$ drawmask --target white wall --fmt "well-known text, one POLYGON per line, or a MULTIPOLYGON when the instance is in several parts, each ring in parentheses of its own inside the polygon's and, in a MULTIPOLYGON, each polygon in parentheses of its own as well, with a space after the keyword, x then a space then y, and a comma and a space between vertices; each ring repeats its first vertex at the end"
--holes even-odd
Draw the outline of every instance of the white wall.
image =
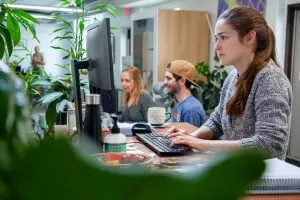
MULTIPOLYGON (((59 75, 63 73, 59 67, 55 66, 55 64, 62 64, 68 61, 64 61, 63 62, 62 57, 66 55, 61 52, 63 51, 56 50, 50 47, 52 45, 57 45, 63 47, 67 45, 61 42, 51 42, 51 41, 54 37, 55 36, 49 34, 55 29, 59 27, 57 23, 45 23, 41 22, 40 24, 35 25, 36 32, 37 36, 40 41, 40 43, 33 39, 31 32, 27 31, 22 27, 22 39, 28 40, 27 41, 27 47, 32 53, 33 55, 35 45, 39 45, 42 53, 43 53, 45 61, 45 71, 51 75, 59 75)), ((27 68, 31 66, 31 60, 29 57, 21 63, 21 66, 27 68)), ((18 51, 14 51, 14 54, 21 56, 23 56, 25 52, 17 50, 18 51)), ((12 55, 10 59, 11 61, 16 59, 12 55)))

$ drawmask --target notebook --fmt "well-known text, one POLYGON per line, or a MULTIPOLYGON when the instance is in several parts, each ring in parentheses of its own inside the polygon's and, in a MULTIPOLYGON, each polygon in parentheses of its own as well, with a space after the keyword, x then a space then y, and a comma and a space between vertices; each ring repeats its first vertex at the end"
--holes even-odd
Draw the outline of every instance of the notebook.
POLYGON ((300 168, 296 166, 283 161, 278 159, 270 159, 265 161, 266 163, 266 169, 260 181, 249 189, 249 193, 252 194, 279 194, 296 193, 300 193, 300 168))

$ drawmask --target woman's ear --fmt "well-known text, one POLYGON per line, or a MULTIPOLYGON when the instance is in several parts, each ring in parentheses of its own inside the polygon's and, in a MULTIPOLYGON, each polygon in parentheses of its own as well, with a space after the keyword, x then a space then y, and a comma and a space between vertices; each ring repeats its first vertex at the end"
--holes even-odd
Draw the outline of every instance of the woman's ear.
POLYGON ((256 39, 256 32, 252 30, 250 31, 245 35, 244 40, 244 44, 248 46, 252 46, 255 45, 256 39))

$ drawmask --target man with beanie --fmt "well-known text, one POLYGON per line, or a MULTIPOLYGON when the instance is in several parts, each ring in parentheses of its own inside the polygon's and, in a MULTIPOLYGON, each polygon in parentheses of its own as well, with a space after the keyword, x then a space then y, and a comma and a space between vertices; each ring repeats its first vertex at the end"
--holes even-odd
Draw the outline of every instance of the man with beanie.
POLYGON ((207 118, 205 112, 201 103, 192 95, 191 90, 192 85, 199 87, 193 80, 194 80, 196 74, 196 70, 195 66, 191 63, 187 61, 183 60, 175 60, 168 64, 165 73, 164 85, 165 85, 168 92, 174 94, 178 102, 172 111, 172 122, 187 122, 194 125, 194 126, 199 127, 205 122, 207 118))

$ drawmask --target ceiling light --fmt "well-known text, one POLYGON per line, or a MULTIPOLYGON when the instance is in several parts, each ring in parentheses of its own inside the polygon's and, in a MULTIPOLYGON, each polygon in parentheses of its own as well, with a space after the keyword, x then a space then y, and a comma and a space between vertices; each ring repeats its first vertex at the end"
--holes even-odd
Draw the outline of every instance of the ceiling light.
POLYGON ((132 1, 131 2, 119 5, 119 7, 123 8, 126 7, 132 8, 136 7, 147 6, 153 5, 169 1, 171 0, 154 0, 156 1, 152 0, 134 0, 132 1))
POLYGON ((53 20, 55 19, 51 16, 36 14, 31 14, 31 16, 37 19, 49 20, 53 20))
POLYGON ((16 8, 27 10, 36 11, 54 11, 63 12, 67 12, 71 13, 76 12, 80 13, 84 11, 83 10, 79 8, 62 8, 54 7, 40 6, 26 5, 10 4, 6 4, 9 6, 7 7, 16 8))

